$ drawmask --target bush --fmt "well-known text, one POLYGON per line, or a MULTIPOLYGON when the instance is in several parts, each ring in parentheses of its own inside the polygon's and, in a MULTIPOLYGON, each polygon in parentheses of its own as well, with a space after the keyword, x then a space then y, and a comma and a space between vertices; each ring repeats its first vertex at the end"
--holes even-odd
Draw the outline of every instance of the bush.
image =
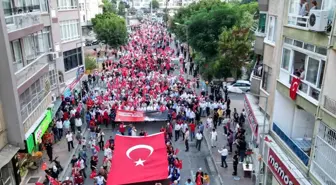
POLYGON ((94 58, 90 56, 86 56, 85 59, 85 69, 88 70, 92 70, 97 68, 97 64, 95 58, 94 58))

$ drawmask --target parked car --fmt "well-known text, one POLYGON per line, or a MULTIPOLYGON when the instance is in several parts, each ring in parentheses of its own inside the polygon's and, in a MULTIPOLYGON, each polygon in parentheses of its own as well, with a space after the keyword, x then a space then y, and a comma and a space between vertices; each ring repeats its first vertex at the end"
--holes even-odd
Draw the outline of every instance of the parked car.
POLYGON ((251 83, 249 81, 245 80, 237 80, 237 81, 228 86, 227 87, 229 92, 240 93, 247 92, 251 91, 250 90, 251 83))
POLYGON ((99 43, 100 42, 96 39, 92 40, 86 40, 85 42, 85 46, 89 46, 98 45, 99 43))

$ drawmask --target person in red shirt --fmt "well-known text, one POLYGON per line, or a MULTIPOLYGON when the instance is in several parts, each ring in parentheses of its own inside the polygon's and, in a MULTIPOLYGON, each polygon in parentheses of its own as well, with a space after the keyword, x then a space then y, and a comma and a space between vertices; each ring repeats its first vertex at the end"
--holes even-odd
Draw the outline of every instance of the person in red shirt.
POLYGON ((84 183, 84 179, 82 175, 79 174, 75 176, 74 179, 76 185, 83 185, 84 183))
POLYGON ((192 142, 193 138, 195 138, 195 130, 196 126, 195 123, 191 122, 190 123, 189 125, 190 129, 190 139, 192 142))
POLYGON ((106 108, 103 114, 103 123, 105 124, 106 128, 108 127, 108 123, 109 117, 107 109, 106 108))
POLYGON ((123 124, 125 123, 121 123, 119 127, 119 131, 121 134, 122 135, 126 134, 125 133, 125 129, 126 125, 123 124))

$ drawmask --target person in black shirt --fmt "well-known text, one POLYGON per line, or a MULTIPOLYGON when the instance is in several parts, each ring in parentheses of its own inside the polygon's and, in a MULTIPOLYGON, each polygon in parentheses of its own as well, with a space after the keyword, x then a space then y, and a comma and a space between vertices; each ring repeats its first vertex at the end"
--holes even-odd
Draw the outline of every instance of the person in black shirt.
POLYGON ((74 155, 73 154, 71 161, 72 167, 74 167, 76 162, 78 161, 77 157, 74 155))
POLYGON ((233 169, 234 171, 232 175, 235 176, 237 176, 237 167, 239 158, 238 153, 238 151, 235 151, 235 155, 233 157, 233 169))
POLYGON ((50 163, 53 159, 52 152, 52 149, 53 151, 52 145, 49 140, 45 143, 45 149, 46 147, 47 154, 49 158, 50 163))

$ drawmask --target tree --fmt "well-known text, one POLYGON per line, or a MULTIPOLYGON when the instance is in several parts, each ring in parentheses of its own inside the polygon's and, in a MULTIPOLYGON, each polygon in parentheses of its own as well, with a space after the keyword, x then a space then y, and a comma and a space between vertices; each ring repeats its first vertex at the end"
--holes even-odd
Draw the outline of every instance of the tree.
POLYGON ((156 0, 152 0, 149 5, 149 8, 153 7, 151 8, 153 9, 159 9, 159 5, 160 6, 158 1, 156 0))
POLYGON ((207 58, 213 58, 217 56, 218 51, 217 51, 219 36, 224 28, 230 28, 237 24, 239 18, 236 9, 232 8, 232 6, 228 4, 222 4, 221 6, 214 8, 208 12, 204 10, 191 17, 187 28, 188 38, 188 42, 192 48, 199 52, 207 58))
POLYGON ((92 19, 93 27, 94 32, 97 34, 97 39, 110 46, 116 48, 126 43, 127 41, 127 31, 126 24, 124 19, 112 13, 105 13, 103 14, 99 14, 95 16, 96 17, 92 19))
POLYGON ((125 8, 126 8, 125 3, 121 2, 119 2, 118 11, 118 15, 123 16, 125 16, 126 13, 125 8))
POLYGON ((104 13, 115 13, 117 12, 116 8, 116 4, 109 0, 102 0, 103 6, 102 4, 103 12, 104 13))
POLYGON ((97 68, 97 64, 95 58, 94 58, 90 56, 85 56, 85 69, 88 70, 92 70, 97 68))

